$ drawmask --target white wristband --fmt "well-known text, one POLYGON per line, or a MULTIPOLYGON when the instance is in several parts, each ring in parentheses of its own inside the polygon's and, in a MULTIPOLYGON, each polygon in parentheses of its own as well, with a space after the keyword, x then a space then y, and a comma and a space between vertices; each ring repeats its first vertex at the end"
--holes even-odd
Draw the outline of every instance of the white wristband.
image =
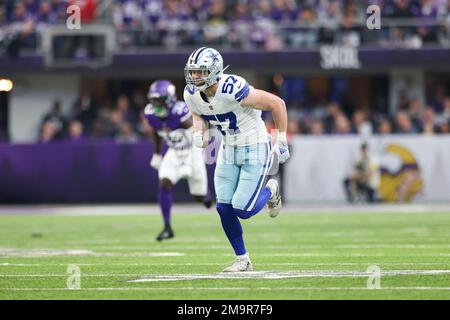
POLYGON ((277 143, 286 142, 287 142, 287 139, 286 132, 283 132, 279 131, 277 135, 277 143))

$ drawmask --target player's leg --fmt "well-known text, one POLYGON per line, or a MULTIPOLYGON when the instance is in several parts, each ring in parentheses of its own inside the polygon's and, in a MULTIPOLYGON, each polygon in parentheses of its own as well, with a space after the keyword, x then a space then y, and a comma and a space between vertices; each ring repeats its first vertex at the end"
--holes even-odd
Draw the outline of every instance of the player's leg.
POLYGON ((352 192, 351 179, 352 178, 348 177, 344 180, 344 183, 343 183, 346 196, 348 202, 351 203, 354 201, 353 193, 352 192))
POLYGON ((219 153, 215 172, 214 181, 217 198, 217 203, 216 207, 220 217, 223 229, 236 255, 236 262, 232 265, 224 270, 227 272, 251 271, 252 267, 245 246, 242 227, 238 217, 233 212, 233 208, 231 204, 234 192, 235 192, 239 178, 240 172, 239 166, 235 163, 234 148, 230 147, 225 148, 221 147, 219 153))
POLYGON ((173 149, 169 149, 162 160, 161 165, 159 171, 159 179, 160 183, 159 190, 159 203, 164 223, 164 227, 155 240, 160 241, 174 237, 174 233, 172 229, 171 222, 171 211, 173 203, 173 197, 172 190, 173 186, 177 183, 179 179, 178 172, 178 162, 173 149))
POLYGON ((167 239, 173 238, 174 234, 171 225, 171 210, 173 202, 172 188, 173 186, 172 182, 166 178, 160 179, 159 194, 159 202, 161 210, 163 216, 164 226, 163 230, 159 233, 156 239, 157 241, 161 241, 167 239))
POLYGON ((273 217, 276 216, 281 208, 281 197, 279 196, 278 183, 273 178, 265 184, 266 179, 272 163, 273 157, 271 143, 269 142, 265 144, 257 144, 245 147, 241 147, 241 152, 245 153, 246 162, 242 167, 238 186, 232 201, 234 213, 242 219, 247 219, 260 212, 267 203, 269 207, 269 215, 273 217))

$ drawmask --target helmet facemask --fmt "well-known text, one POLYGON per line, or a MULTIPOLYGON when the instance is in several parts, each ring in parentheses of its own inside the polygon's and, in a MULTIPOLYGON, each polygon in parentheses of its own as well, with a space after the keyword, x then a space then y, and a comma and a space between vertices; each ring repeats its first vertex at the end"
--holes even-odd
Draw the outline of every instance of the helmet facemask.
POLYGON ((149 101, 152 106, 152 109, 154 113, 154 115, 160 118, 165 118, 167 117, 169 113, 169 109, 168 102, 169 98, 164 96, 157 97, 153 97, 149 96, 149 101))

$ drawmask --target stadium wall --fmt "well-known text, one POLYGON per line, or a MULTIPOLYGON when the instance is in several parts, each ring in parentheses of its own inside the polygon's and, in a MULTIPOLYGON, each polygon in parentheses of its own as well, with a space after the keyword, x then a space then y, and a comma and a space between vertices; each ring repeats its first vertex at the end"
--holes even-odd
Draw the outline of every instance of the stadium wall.
MULTIPOLYGON (((156 201, 158 193, 157 172, 148 166, 152 155, 152 144, 146 141, 134 144, 118 144, 114 142, 91 142, 85 143, 20 144, 0 144, 0 203, 147 203, 156 201)), ((404 201, 408 200, 433 202, 450 200, 450 137, 438 136, 400 136, 376 136, 365 139, 369 143, 371 155, 379 162, 382 175, 380 190, 389 201, 404 201), (400 194, 404 195, 403 199, 398 198, 400 194)), ((358 136, 327 136, 321 137, 295 136, 292 141, 292 156, 284 171, 284 192, 286 200, 291 203, 300 202, 344 202, 345 198, 342 181, 351 172, 352 162, 357 155, 362 138, 358 136)), ((185 181, 177 185, 174 192, 176 201, 192 201, 185 181)), ((209 165, 208 170, 210 188, 213 188, 212 179, 215 165, 209 165)))
POLYGON ((14 77, 15 86, 10 98, 9 109, 9 124, 11 141, 15 143, 24 143, 37 142, 39 135, 39 126, 43 115, 51 109, 54 100, 59 99, 62 103, 63 112, 66 114, 69 112, 71 105, 77 96, 79 84, 78 76, 69 74, 61 75, 25 75, 14 77))
MULTIPOLYGON (((141 142, 133 144, 120 144, 106 141, 104 142, 29 144, 0 144, 0 203, 14 204, 35 203, 93 203, 148 203, 157 201, 158 193, 158 180, 157 171, 148 166, 153 152, 153 145, 149 142, 141 142)), ((174 188, 174 197, 176 201, 192 201, 193 197, 189 194, 186 181, 182 181, 174 188)), ((214 170, 213 166, 208 166, 208 173, 211 179, 214 170)))
POLYGON ((341 202, 346 200, 342 181, 351 173, 353 161, 358 155, 360 145, 363 141, 368 142, 371 156, 378 162, 381 173, 381 184, 378 191, 386 200, 394 202, 408 200, 430 202, 450 200, 450 137, 442 136, 393 135, 364 137, 357 136, 325 136, 321 137, 313 136, 297 136, 292 139, 292 157, 285 169, 285 177, 284 188, 287 201, 292 202, 341 202))

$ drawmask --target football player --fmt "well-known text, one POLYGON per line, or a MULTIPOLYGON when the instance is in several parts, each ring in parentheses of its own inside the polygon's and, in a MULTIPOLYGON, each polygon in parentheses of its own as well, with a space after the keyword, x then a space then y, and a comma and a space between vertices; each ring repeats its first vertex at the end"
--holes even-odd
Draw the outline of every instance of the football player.
POLYGON ((159 191, 159 204, 162 212, 164 223, 164 228, 155 240, 160 241, 175 237, 171 225, 171 209, 173 201, 172 188, 180 179, 187 179, 190 193, 207 208, 211 207, 214 200, 208 188, 206 168, 203 160, 202 149, 192 145, 192 117, 186 104, 182 101, 177 101, 175 86, 167 80, 157 80, 151 84, 148 93, 149 104, 145 107, 144 114, 149 124, 154 130, 153 138, 154 144, 154 152, 150 162, 151 167, 157 170, 160 182, 159 191), (162 143, 163 139, 167 143, 168 149, 164 156, 161 155, 162 143))
POLYGON ((258 213, 267 205, 269 216, 276 217, 281 209, 281 200, 278 183, 275 179, 270 179, 265 185, 265 181, 274 159, 281 163, 287 161, 290 156, 286 139, 287 115, 285 104, 282 99, 265 91, 256 89, 249 85, 245 79, 237 75, 224 73, 223 60, 219 52, 213 48, 203 47, 194 51, 189 57, 185 67, 185 77, 187 85, 184 92, 184 99, 191 111, 194 122, 193 143, 199 147, 205 147, 209 144, 205 133, 210 125, 215 126, 222 135, 222 143, 218 153, 214 179, 217 198, 217 210, 220 216, 223 229, 236 255, 236 261, 223 271, 228 272, 252 271, 253 267, 244 243, 242 227, 239 219, 247 219, 258 213), (262 110, 271 111, 278 133, 274 145, 261 117, 262 110))

